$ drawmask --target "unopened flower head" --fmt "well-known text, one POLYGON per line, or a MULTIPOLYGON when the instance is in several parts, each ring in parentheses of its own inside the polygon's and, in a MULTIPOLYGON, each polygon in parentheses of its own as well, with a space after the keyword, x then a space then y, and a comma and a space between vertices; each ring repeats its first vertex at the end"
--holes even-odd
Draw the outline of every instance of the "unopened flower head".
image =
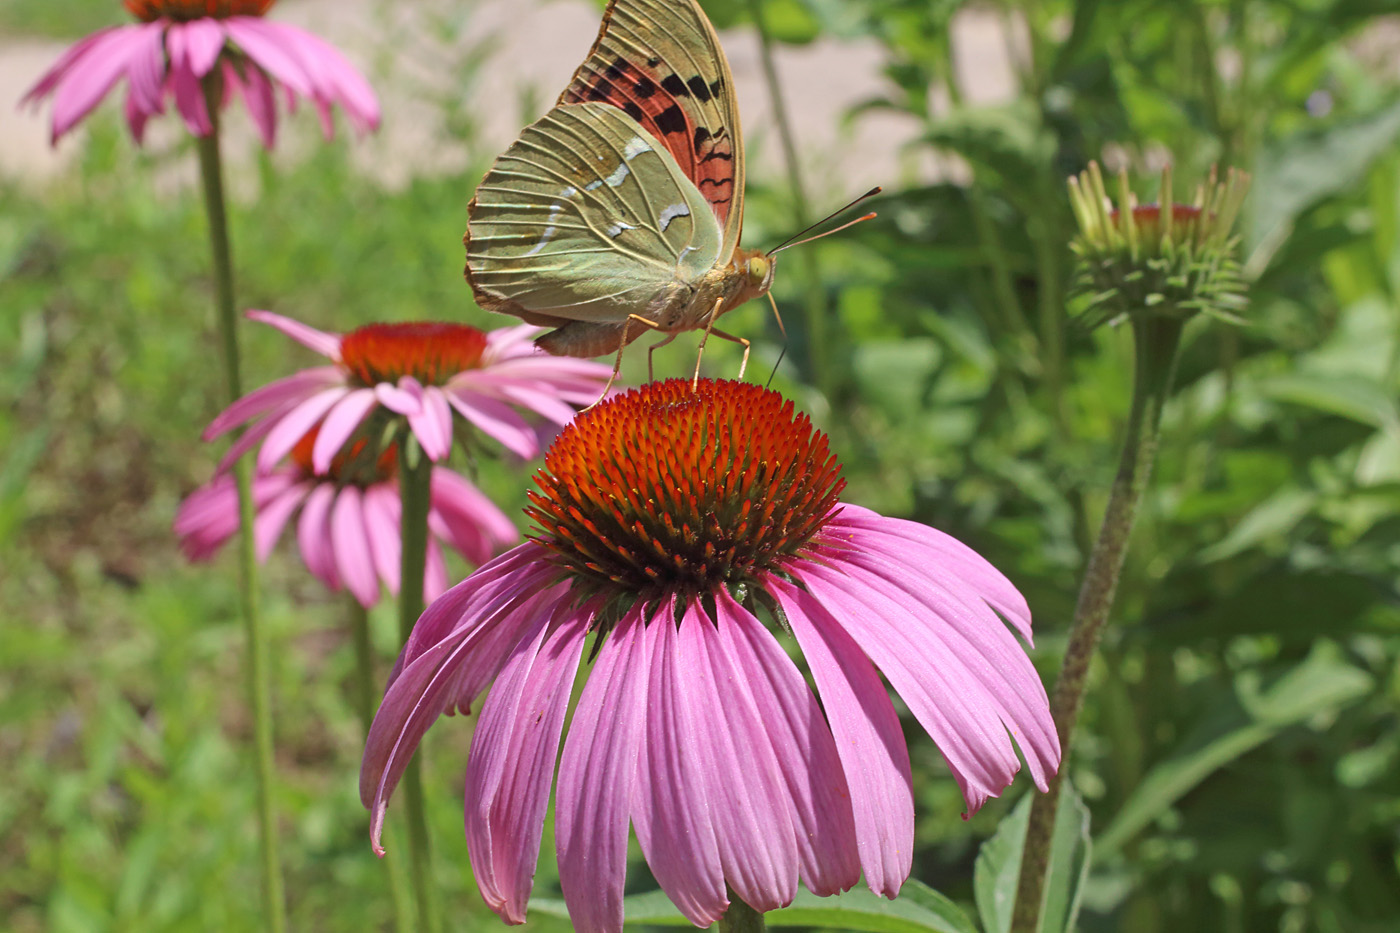
POLYGON ((237 401, 211 423, 203 436, 209 441, 241 425, 253 423, 231 448, 221 468, 261 442, 258 469, 268 471, 314 427, 321 428, 309 460, 313 472, 324 473, 351 438, 370 439, 376 451, 410 435, 430 460, 443 461, 451 453, 457 416, 523 459, 533 457, 555 432, 573 418, 577 407, 598 400, 611 370, 601 363, 544 356, 529 341, 540 329, 526 325, 486 332, 464 325, 436 322, 370 324, 343 335, 321 331, 291 319, 264 311, 249 311, 248 317, 268 324, 333 361, 333 365, 304 370, 263 387, 237 401))
MULTIPOLYGON (((400 533, 401 503, 397 475, 397 448, 371 451, 365 441, 357 441, 337 453, 326 469, 318 472, 311 466, 318 433, 314 428, 295 444, 286 463, 254 475, 252 487, 255 513, 254 536, 258 559, 265 562, 286 527, 296 517, 298 547, 306 567, 333 592, 345 588, 367 609, 378 603, 382 586, 397 594, 400 581, 400 533)), ((423 590, 429 599, 443 592, 448 581, 443 548, 455 550, 472 564, 482 564, 519 537, 512 521, 466 478, 446 468, 434 466, 430 482, 429 538, 423 590)), ((239 528, 237 487, 231 474, 221 473, 187 497, 177 512, 174 527, 186 556, 192 561, 210 560, 239 528)))
POLYGON ((914 809, 908 749, 882 674, 942 751, 971 812, 1008 785, 1019 768, 1018 746, 1038 787, 1059 764, 1059 747, 1044 688, 1016 636, 1031 638, 1026 600, 1005 577, 969 548, 939 531, 840 502, 840 467, 823 434, 776 393, 742 382, 675 380, 647 385, 596 405, 562 432, 547 455, 529 511, 538 526, 533 539, 496 558, 427 608, 404 648, 367 742, 360 784, 377 850, 387 801, 424 733, 442 713, 470 709, 489 684, 466 767, 466 834, 476 880, 486 903, 510 924, 525 921, 560 746, 554 825, 561 888, 576 930, 620 931, 630 825, 655 878, 689 921, 704 927, 726 912, 732 894, 762 912, 790 903, 800 880, 820 896, 848 889, 863 875, 872 890, 893 898, 912 868, 914 809), (586 656, 592 666, 566 735, 562 732, 577 669, 586 656), (794 636, 817 693, 779 640, 783 630, 794 636))
POLYGON ((296 98, 308 99, 317 110, 327 139, 333 134, 332 106, 340 104, 356 131, 367 132, 379 126, 380 114, 377 98, 365 78, 330 44, 299 27, 262 18, 273 0, 126 0, 125 7, 141 22, 110 27, 91 34, 68 49, 26 94, 21 104, 34 103, 51 94, 55 97, 52 130, 53 143, 82 121, 124 77, 127 83, 125 115, 133 137, 140 143, 150 117, 162 114, 171 100, 191 133, 201 137, 212 134, 215 123, 208 107, 211 93, 221 108, 241 96, 267 148, 275 143, 279 89, 290 109, 296 98))
POLYGON ((1163 170, 1158 203, 1141 205, 1132 193, 1126 171, 1118 175, 1118 203, 1114 207, 1097 163, 1091 163, 1089 169, 1069 181, 1070 195, 1080 231, 1072 246, 1079 260, 1075 290, 1089 302, 1081 321, 1088 327, 1136 316, 1165 316, 1183 320, 1201 312, 1238 324, 1236 312, 1244 306, 1244 288, 1236 255, 1239 240, 1232 230, 1248 187, 1249 175, 1232 169, 1219 181, 1214 169, 1189 204, 1173 202, 1171 167, 1163 170))

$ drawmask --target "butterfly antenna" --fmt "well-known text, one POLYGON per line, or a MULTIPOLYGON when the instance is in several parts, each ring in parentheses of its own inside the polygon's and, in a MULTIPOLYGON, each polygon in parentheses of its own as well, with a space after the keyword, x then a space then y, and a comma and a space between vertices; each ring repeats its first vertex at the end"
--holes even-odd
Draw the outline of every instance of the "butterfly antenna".
POLYGON ((768 296, 778 326, 783 338, 782 348, 765 385, 765 389, 771 387, 771 383, 776 374, 781 363, 785 357, 788 346, 788 336, 775 300, 769 291, 768 296))
POLYGON ((798 239, 818 227, 858 204, 881 193, 882 187, 876 186, 827 216, 794 234, 778 246, 767 252, 767 256, 773 256, 778 252, 837 232, 855 224, 872 218, 877 215, 873 212, 821 234, 803 239, 798 239))

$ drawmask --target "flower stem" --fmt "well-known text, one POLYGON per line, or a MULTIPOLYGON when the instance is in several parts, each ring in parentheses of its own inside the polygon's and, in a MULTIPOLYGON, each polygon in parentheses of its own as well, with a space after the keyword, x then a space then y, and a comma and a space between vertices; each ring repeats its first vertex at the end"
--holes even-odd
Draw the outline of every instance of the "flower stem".
POLYGON ((1089 558, 1063 663, 1050 705, 1063 752, 1059 771, 1050 777, 1047 791, 1033 800, 1021 865, 1011 933, 1039 933, 1054 821, 1077 720, 1082 709, 1088 670, 1103 627, 1111 610, 1136 515, 1146 489, 1158 444, 1161 412, 1171 388, 1182 326, 1180 321, 1155 314, 1134 318, 1135 367, 1132 406, 1118 472, 1111 490, 1101 529, 1089 558))
MULTIPOLYGON (((245 628, 247 688, 253 723, 258 818, 262 857, 262 885, 267 929, 279 933, 286 929, 283 881, 272 792, 274 777, 274 751, 267 637, 259 613, 255 543, 253 535, 254 512, 249 464, 243 457, 233 464, 239 506, 240 540, 238 551, 240 606, 245 628)), ((206 83, 212 129, 209 135, 196 138, 210 236, 218 321, 222 342, 227 396, 231 404, 242 395, 231 253, 220 150, 216 88, 206 83)))
POLYGON ((729 895, 730 906, 718 922, 719 933, 760 933, 766 929, 763 914, 753 908, 736 896, 731 891, 729 895))
MULTIPOLYGON (((374 670, 374 658, 367 610, 354 598, 349 600, 353 643, 356 657, 356 701, 364 732, 367 737, 375 715, 380 689, 374 670)), ((400 863, 395 860, 388 865, 390 892, 394 907, 395 929, 407 933, 415 929, 412 911, 400 863)), ((399 849, 396 843, 390 842, 393 849, 399 849)))
MULTIPOLYGON (((423 609, 423 587, 426 562, 432 464, 410 435, 400 444, 401 536, 401 564, 399 605, 400 641, 405 645, 423 609)), ((441 925, 432 877, 430 840, 427 833, 420 765, 421 754, 410 761, 402 779, 407 816, 413 889, 421 928, 429 933, 438 933, 441 925)))

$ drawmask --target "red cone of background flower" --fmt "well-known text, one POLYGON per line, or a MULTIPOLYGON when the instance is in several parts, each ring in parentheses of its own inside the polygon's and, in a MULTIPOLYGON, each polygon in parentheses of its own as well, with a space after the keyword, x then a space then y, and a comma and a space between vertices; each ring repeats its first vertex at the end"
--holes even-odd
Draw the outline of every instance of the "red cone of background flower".
POLYGON ((427 608, 405 647, 368 739, 360 784, 377 850, 388 799, 425 731, 444 711, 467 710, 489 683, 466 768, 466 831, 473 868, 485 901, 508 923, 524 922, 571 688, 591 631, 596 654, 558 763, 555 828, 561 885, 575 927, 581 931, 620 931, 629 823, 655 877, 686 917, 703 927, 725 913, 729 890, 761 912, 790 903, 799 878, 820 896, 848 889, 863 872, 870 888, 892 898, 910 872, 914 822, 909 753, 881 673, 938 744, 972 811, 1008 785, 1019 768, 1018 744, 1039 787, 1059 763, 1059 748, 1042 683, 1007 623, 1029 641, 1031 619, 1024 599, 1003 575, 964 545, 932 529, 840 503, 840 468, 821 434, 776 393, 743 383, 674 381, 648 385, 589 409, 561 434, 547 456, 530 512, 540 528, 536 538, 487 564, 427 608), (760 613, 785 620, 805 658, 821 703, 760 613))
POLYGON ((241 96, 267 148, 275 142, 277 118, 276 91, 280 87, 290 110, 298 97, 310 100, 319 112, 326 137, 333 135, 332 105, 341 104, 355 129, 364 133, 378 127, 380 116, 377 98, 366 80, 335 48, 311 33, 291 25, 262 19, 274 0, 127 0, 126 7, 143 22, 105 28, 77 42, 25 95, 20 104, 32 103, 54 94, 53 143, 87 116, 123 77, 127 80, 125 115, 133 137, 140 143, 148 119, 163 112, 170 98, 192 134, 207 137, 213 130, 202 82, 214 72, 221 80, 225 107, 234 97, 241 96))

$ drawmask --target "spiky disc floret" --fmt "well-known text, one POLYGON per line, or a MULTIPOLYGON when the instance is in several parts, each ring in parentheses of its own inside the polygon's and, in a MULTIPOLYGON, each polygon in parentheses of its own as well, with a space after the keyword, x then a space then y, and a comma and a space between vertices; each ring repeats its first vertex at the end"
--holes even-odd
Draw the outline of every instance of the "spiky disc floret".
POLYGON ((394 383, 404 376, 411 376, 423 385, 440 385, 462 371, 479 367, 487 342, 486 333, 467 325, 433 322, 412 322, 407 323, 369 324, 343 336, 340 350, 341 364, 365 386, 373 386, 383 382, 394 383))
POLYGON ((555 553, 560 561, 602 591, 647 597, 667 592, 704 593, 749 581, 759 571, 777 569, 782 558, 799 552, 835 512, 844 482, 826 437, 777 393, 748 383, 703 380, 693 389, 688 379, 647 384, 581 414, 556 440, 536 478, 528 513, 539 526, 535 539, 555 553))
POLYGON ((1238 324, 1236 312, 1244 306, 1244 284, 1235 254, 1239 240, 1231 231, 1248 185, 1248 175, 1231 169, 1221 183, 1213 170, 1207 183, 1198 188, 1192 204, 1173 203, 1170 167, 1163 172, 1159 196, 1163 203, 1139 205, 1129 187, 1126 171, 1119 174, 1119 203, 1113 207, 1097 163, 1091 163, 1088 171, 1069 181, 1071 201, 1081 230, 1071 246, 1079 259, 1075 291, 1089 301, 1081 320, 1088 327, 1132 315, 1157 315, 1183 319, 1203 312, 1238 324))
POLYGON ((174 20, 185 21, 208 17, 215 18, 226 18, 232 16, 263 16, 276 0, 124 0, 125 7, 139 19, 149 22, 164 17, 174 20))

